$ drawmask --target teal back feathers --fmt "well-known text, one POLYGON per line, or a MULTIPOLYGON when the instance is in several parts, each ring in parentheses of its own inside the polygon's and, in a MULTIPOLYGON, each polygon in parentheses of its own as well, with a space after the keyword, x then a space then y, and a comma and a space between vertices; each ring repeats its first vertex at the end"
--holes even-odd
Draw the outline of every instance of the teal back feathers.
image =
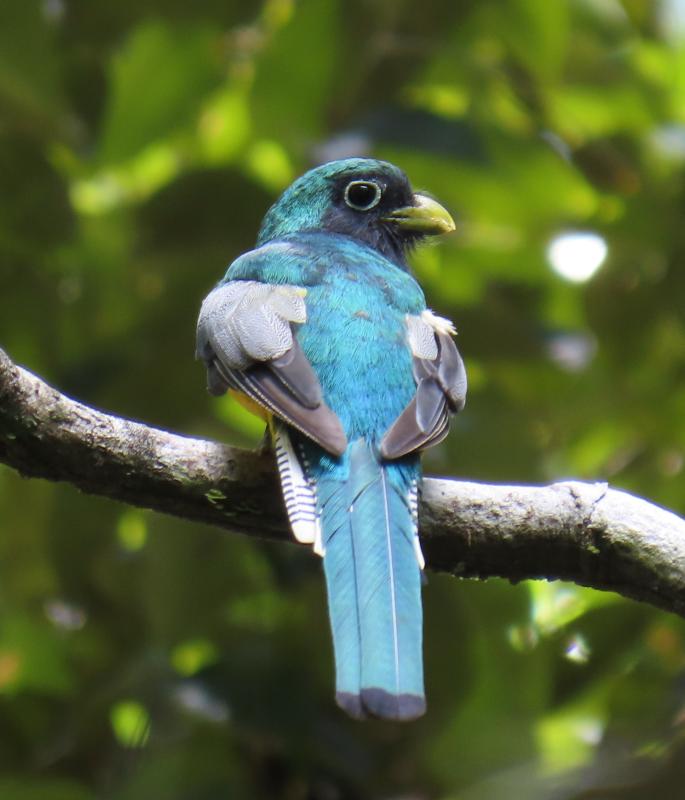
POLYGON ((298 540, 311 542, 323 557, 335 654, 337 703, 353 716, 411 720, 425 711, 422 658, 421 553, 418 545, 416 504, 420 473, 419 450, 445 436, 448 413, 459 409, 465 385, 460 359, 451 341, 449 323, 427 312, 423 293, 406 266, 406 250, 426 234, 447 231, 452 220, 437 203, 412 193, 404 173, 388 163, 367 159, 350 159, 321 166, 298 179, 265 215, 256 249, 234 261, 222 282, 205 301, 198 326, 198 354, 207 362, 210 390, 238 389, 268 408, 281 422, 275 429, 278 463, 290 520, 298 540))
POLYGON ((412 374, 412 355, 406 344, 405 315, 419 313, 426 307, 423 292, 412 276, 371 249, 349 238, 334 234, 315 231, 292 235, 258 249, 233 263, 227 278, 299 285, 307 290, 307 323, 298 329, 297 336, 322 385, 326 400, 339 416, 351 438, 363 436, 378 440, 410 400, 415 390, 412 374))

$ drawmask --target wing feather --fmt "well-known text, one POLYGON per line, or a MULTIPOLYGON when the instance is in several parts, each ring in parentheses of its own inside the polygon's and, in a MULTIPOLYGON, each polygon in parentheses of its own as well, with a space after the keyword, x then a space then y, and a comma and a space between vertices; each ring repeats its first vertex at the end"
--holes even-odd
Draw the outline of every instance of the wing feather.
POLYGON ((213 394, 221 394, 229 388, 237 389, 310 438, 330 453, 340 456, 347 448, 347 440, 338 416, 324 402, 319 380, 295 337, 292 325, 306 322, 305 290, 301 287, 274 285, 253 281, 232 281, 216 288, 203 303, 198 322, 196 355, 206 363, 208 374, 208 389, 213 394))
POLYGON ((450 322, 425 311, 421 316, 407 315, 407 340, 413 354, 413 372, 417 387, 415 395, 385 434, 380 445, 381 455, 387 459, 394 459, 425 449, 442 441, 448 433, 450 413, 456 413, 464 407, 467 384, 464 364, 452 337, 454 330, 450 322))

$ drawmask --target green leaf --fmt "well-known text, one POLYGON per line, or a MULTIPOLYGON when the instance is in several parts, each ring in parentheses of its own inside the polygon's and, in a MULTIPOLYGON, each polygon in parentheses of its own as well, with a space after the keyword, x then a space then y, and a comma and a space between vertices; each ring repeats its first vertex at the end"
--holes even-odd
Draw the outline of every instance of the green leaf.
POLYGON ((172 664, 179 674, 186 677, 193 675, 218 659, 218 655, 215 645, 210 641, 206 639, 195 639, 180 643, 173 650, 171 657, 172 664))
POLYGON ((73 675, 67 660, 66 644, 48 624, 47 621, 37 621, 22 614, 10 614, 6 613, 0 616, 0 693, 11 694, 29 691, 58 696, 70 693, 73 688, 73 675))
POLYGON ((174 27, 162 22, 149 22, 137 27, 113 61, 111 69, 112 90, 105 115, 100 152, 101 162, 116 162, 129 158, 151 143, 174 134, 192 121, 206 95, 217 86, 221 76, 216 47, 216 32, 205 27, 174 27))
POLYGON ((336 0, 309 0, 298 5, 288 21, 273 34, 273 40, 257 61, 257 72, 253 93, 253 104, 256 131, 262 137, 269 139, 276 136, 297 152, 301 152, 305 144, 314 140, 325 131, 325 109, 334 104, 333 84, 340 54, 339 21, 340 8, 336 0))
POLYGON ((550 635, 576 621, 590 610, 621 602, 619 597, 609 592, 602 592, 558 581, 550 582, 542 580, 527 582, 531 598, 531 620, 542 635, 550 635))
POLYGON ((145 516, 140 510, 134 509, 128 509, 120 516, 117 526, 117 535, 123 548, 130 552, 134 552, 143 548, 147 540, 148 534, 147 524, 145 516))
POLYGON ((133 700, 127 700, 117 703, 112 709, 110 715, 111 726, 117 739, 122 746, 130 748, 144 747, 149 737, 150 731, 150 718, 147 710, 140 702, 133 700))

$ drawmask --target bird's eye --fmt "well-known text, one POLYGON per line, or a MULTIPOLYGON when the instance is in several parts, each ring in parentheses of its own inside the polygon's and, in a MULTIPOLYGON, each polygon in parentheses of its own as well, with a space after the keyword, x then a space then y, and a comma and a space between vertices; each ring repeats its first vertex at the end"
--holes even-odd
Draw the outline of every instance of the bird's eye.
POLYGON ((367 211, 375 207, 380 201, 382 193, 382 189, 377 183, 369 181, 352 181, 347 186, 345 190, 344 197, 345 203, 351 208, 361 211, 367 211))

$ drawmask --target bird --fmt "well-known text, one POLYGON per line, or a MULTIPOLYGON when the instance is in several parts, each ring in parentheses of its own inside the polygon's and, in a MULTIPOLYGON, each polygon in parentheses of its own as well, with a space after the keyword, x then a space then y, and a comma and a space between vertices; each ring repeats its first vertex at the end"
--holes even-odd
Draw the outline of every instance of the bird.
POLYGON ((420 452, 445 438, 452 415, 464 407, 467 385, 465 367, 454 341, 454 324, 430 310, 407 261, 411 250, 427 237, 452 232, 456 225, 447 210, 428 194, 413 192, 406 174, 392 163, 370 158, 348 158, 318 165, 294 181, 264 215, 255 248, 237 257, 201 305, 196 334, 196 356, 206 365, 208 390, 213 396, 232 392, 242 404, 265 419, 277 465, 288 519, 295 539, 310 546, 323 559, 336 674, 335 702, 353 719, 413 720, 426 712, 422 646, 422 573, 424 561, 418 536, 418 502, 421 478, 420 452))

